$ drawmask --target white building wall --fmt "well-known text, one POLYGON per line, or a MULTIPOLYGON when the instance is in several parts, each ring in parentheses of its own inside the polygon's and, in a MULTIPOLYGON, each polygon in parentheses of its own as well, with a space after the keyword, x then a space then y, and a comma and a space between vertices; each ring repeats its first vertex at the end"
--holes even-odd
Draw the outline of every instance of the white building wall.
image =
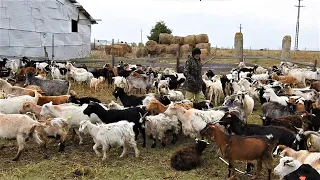
POLYGON ((14 56, 45 57, 44 47, 45 46, 50 60, 52 56, 52 35, 54 35, 54 50, 55 60, 64 60, 74 58, 80 58, 88 56, 91 50, 91 22, 81 13, 79 14, 79 10, 68 0, 0 0, 0 55, 5 56, 14 56), (77 20, 79 15, 78 30, 78 32, 71 32, 71 20, 73 19, 77 20))

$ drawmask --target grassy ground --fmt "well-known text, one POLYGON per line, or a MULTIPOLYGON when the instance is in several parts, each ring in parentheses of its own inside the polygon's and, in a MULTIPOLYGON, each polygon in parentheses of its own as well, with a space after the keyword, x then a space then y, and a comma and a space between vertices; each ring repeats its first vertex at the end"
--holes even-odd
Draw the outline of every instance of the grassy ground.
MULTIPOLYGON (((10 141, 4 140, 0 141, 0 180, 29 179, 35 180, 38 179, 187 179, 193 180, 202 179, 225 179, 228 171, 227 166, 215 156, 215 149, 210 145, 205 151, 203 157, 205 159, 202 167, 198 169, 187 172, 177 172, 170 168, 170 157, 176 149, 194 144, 194 139, 188 139, 181 137, 175 145, 169 143, 169 139, 166 147, 164 148, 159 145, 154 149, 151 148, 151 140, 147 141, 147 148, 142 148, 141 136, 139 139, 139 148, 141 152, 140 158, 135 158, 131 149, 129 155, 121 159, 118 157, 121 153, 121 148, 112 149, 108 154, 108 160, 104 163, 97 157, 92 149, 93 143, 92 138, 86 135, 84 141, 84 145, 80 146, 69 142, 64 153, 59 153, 56 144, 52 144, 48 145, 49 159, 43 160, 39 150, 36 145, 28 144, 25 151, 22 156, 20 161, 16 162, 11 161, 17 151, 16 141, 10 141), (82 174, 78 176, 74 173, 78 169, 82 174)), ((86 87, 73 84, 71 89, 75 90, 79 96, 89 95, 101 99, 104 103, 108 103, 115 98, 111 96, 112 89, 105 86, 100 92, 95 93, 86 87)), ((260 123, 260 107, 256 106, 257 110, 249 119, 249 123, 260 123)), ((236 167, 244 171, 245 164, 241 162, 237 162, 236 167)), ((250 179, 249 177, 240 175, 238 179, 250 179)), ((261 179, 267 179, 265 170, 261 179)))

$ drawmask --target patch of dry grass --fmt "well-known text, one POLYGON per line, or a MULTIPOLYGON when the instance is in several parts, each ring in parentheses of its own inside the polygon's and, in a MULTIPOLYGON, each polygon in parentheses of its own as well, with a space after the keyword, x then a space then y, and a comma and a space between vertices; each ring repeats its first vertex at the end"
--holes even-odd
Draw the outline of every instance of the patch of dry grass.
MULTIPOLYGON (((217 180, 226 178, 228 171, 227 165, 214 156, 216 150, 210 145, 203 154, 204 162, 203 167, 186 172, 177 172, 170 168, 170 158, 174 151, 179 148, 194 144, 194 139, 188 139, 180 136, 176 145, 170 143, 171 137, 169 137, 167 145, 164 149, 159 142, 154 150, 151 147, 151 140, 147 140, 147 148, 141 148, 142 138, 139 137, 138 147, 142 155, 138 158, 134 158, 134 152, 131 148, 129 155, 123 158, 119 158, 122 148, 112 148, 108 154, 108 160, 104 163, 101 162, 101 158, 97 157, 92 149, 93 143, 92 138, 86 135, 84 139, 84 145, 79 145, 68 142, 65 152, 61 153, 58 152, 58 147, 51 144, 48 147, 49 159, 43 160, 39 149, 33 144, 28 143, 25 151, 22 155, 20 161, 16 162, 11 161, 17 151, 16 141, 0 141, 0 168, 0 180, 28 179, 32 180, 43 179, 109 179, 113 180, 128 179, 152 179, 156 180, 161 179, 176 179, 197 180, 208 179, 217 180), (78 176, 74 173, 77 169, 82 173, 78 176)), ((76 91, 79 96, 92 96, 98 98, 104 103, 108 103, 112 100, 115 100, 112 94, 112 89, 105 86, 98 92, 91 91, 87 86, 72 83, 72 89, 76 91)), ((257 110, 249 118, 249 122, 257 124, 261 123, 260 118, 261 111, 260 106, 256 106, 257 110)), ((241 170, 245 170, 245 163, 241 162, 237 162, 235 166, 241 170)), ((251 178, 243 175, 238 175, 238 179, 246 180, 251 178)), ((265 169, 260 179, 266 179, 266 173, 265 169)))

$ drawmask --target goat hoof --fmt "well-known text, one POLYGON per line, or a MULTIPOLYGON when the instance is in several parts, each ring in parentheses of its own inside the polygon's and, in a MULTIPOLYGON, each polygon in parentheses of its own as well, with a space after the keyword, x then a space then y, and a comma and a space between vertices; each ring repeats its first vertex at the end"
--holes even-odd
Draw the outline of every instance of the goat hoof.
POLYGON ((19 158, 16 157, 11 160, 13 161, 18 161, 19 158))
POLYGON ((44 154, 46 155, 43 155, 43 159, 48 159, 48 155, 44 154))
POLYGON ((166 146, 165 143, 161 143, 164 148, 166 146))
POLYGON ((151 148, 155 148, 156 146, 156 144, 152 144, 151 148))

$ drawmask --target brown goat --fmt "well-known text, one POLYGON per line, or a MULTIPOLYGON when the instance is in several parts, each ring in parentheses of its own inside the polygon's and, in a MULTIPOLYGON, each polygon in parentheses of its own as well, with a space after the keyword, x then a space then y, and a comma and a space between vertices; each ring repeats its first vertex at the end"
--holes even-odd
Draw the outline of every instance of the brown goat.
POLYGON ((275 73, 274 73, 271 75, 272 79, 276 80, 284 84, 286 84, 294 86, 294 87, 297 86, 298 83, 296 78, 295 78, 291 76, 279 76, 275 73))
POLYGON ((314 89, 318 92, 320 92, 320 81, 315 81, 317 82, 313 82, 311 85, 310 89, 314 89))
POLYGON ((42 107, 38 105, 34 102, 28 101, 30 102, 24 102, 22 107, 19 111, 20 114, 26 114, 28 112, 34 113, 36 117, 37 120, 40 121, 45 121, 46 119, 46 118, 40 115, 40 114, 42 107))
POLYGON ((138 72, 132 71, 130 75, 130 76, 135 77, 145 77, 145 75, 137 73, 138 72))
POLYGON ((268 125, 279 126, 284 127, 292 131, 292 132, 296 132, 296 127, 302 127, 305 131, 308 130, 311 125, 311 119, 313 115, 305 111, 304 110, 302 114, 283 116, 275 119, 272 119, 268 117, 263 117, 263 125, 270 126, 268 125))
POLYGON ((28 89, 21 87, 17 86, 13 86, 8 82, 5 80, 0 78, 0 89, 1 89, 5 92, 3 93, 10 94, 19 96, 24 95, 28 95, 34 97, 35 95, 33 90, 28 89))
MULTIPOLYGON (((168 106, 163 105, 162 103, 155 99, 152 99, 147 106, 146 109, 152 113, 152 114, 156 114, 163 113, 167 110, 168 106)), ((191 109, 192 107, 193 109, 192 104, 185 104, 181 103, 181 105, 179 102, 179 105, 183 107, 187 110, 191 109)))
POLYGON ((33 67, 25 67, 27 68, 22 68, 17 72, 16 76, 19 77, 23 76, 31 72, 31 73, 36 74, 37 72, 37 70, 33 67))
POLYGON ((68 99, 69 99, 70 95, 63 95, 59 96, 45 96, 39 97, 39 99, 37 105, 43 106, 42 105, 50 102, 51 100, 53 104, 53 105, 57 105, 67 103, 68 99))
POLYGON ((236 135, 227 135, 217 126, 209 122, 204 129, 200 131, 201 136, 206 137, 216 142, 220 149, 222 156, 228 160, 229 166, 229 170, 228 179, 232 175, 234 178, 234 161, 237 160, 250 161, 257 160, 258 165, 256 175, 251 179, 256 179, 259 175, 262 168, 262 163, 266 163, 265 164, 268 170, 269 180, 270 178, 272 167, 272 151, 275 147, 279 141, 272 138, 270 140, 268 136, 249 136, 245 137, 236 135))

